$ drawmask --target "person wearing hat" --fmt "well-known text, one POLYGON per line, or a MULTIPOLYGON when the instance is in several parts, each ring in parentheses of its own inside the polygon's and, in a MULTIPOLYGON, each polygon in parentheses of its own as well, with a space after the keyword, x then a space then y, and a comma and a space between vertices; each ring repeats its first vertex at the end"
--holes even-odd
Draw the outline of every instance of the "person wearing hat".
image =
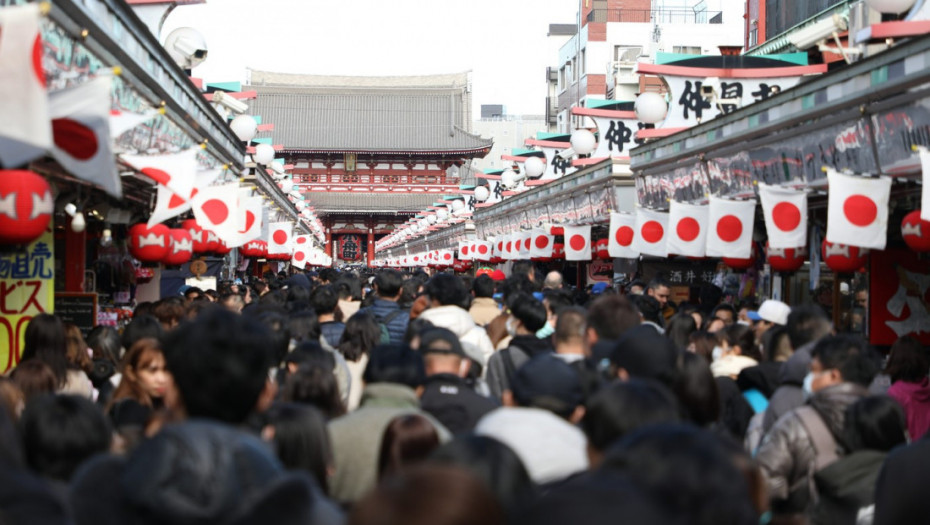
POLYGON ((747 311, 747 315, 753 323, 753 330, 757 343, 761 341, 764 333, 776 326, 785 326, 792 308, 785 303, 777 300, 769 299, 763 302, 757 311, 747 311))
POLYGON ((576 371, 550 351, 533 356, 515 372, 510 388, 504 392, 504 407, 491 412, 481 419, 475 429, 477 435, 491 437, 512 448, 523 462, 532 480, 539 484, 556 482, 588 469, 587 438, 576 425, 584 415, 582 385, 576 371))
POLYGON ((550 338, 540 339, 535 334, 547 323, 548 313, 544 304, 533 297, 522 292, 517 292, 509 300, 511 316, 507 323, 507 331, 512 338, 508 347, 492 355, 488 361, 487 380, 491 393, 496 398, 501 399, 504 391, 510 389, 512 379, 518 369, 532 357, 542 353, 554 353, 550 338))
POLYGON ((454 434, 463 434, 471 431, 477 423, 484 415, 498 407, 496 402, 477 393, 466 381, 471 361, 455 334, 446 328, 429 328, 421 335, 419 350, 424 359, 426 380, 419 390, 421 409, 430 414, 443 424, 454 434))

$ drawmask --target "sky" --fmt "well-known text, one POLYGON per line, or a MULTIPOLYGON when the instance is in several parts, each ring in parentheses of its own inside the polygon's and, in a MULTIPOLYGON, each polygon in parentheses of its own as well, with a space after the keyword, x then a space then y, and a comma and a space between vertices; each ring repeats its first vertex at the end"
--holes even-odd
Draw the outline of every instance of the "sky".
POLYGON ((433 74, 472 71, 472 103, 477 117, 481 104, 505 104, 508 114, 544 114, 546 89, 545 69, 558 61, 547 39, 549 23, 575 23, 579 0, 208 0, 207 4, 177 7, 169 16, 162 29, 162 41, 175 27, 193 27, 204 35, 209 52, 207 61, 193 70, 193 75, 208 82, 245 81, 245 68, 290 73, 372 76, 433 74))

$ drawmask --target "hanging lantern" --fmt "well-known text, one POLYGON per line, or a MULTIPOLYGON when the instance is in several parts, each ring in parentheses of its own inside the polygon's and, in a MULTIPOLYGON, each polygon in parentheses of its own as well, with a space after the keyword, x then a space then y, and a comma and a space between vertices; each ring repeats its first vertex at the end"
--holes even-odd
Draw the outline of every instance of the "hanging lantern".
POLYGON ((482 275, 486 275, 490 278, 493 273, 493 269, 489 267, 482 267, 477 270, 475 274, 475 278, 482 276, 482 275))
POLYGON ((544 161, 538 157, 534 156, 526 159, 524 166, 524 170, 528 178, 533 179, 539 178, 541 176, 545 173, 546 167, 544 161))
POLYGON ((213 251, 216 255, 223 256, 227 255, 231 252, 232 248, 228 246, 225 242, 217 237, 216 244, 213 251))
POLYGON ((503 262, 503 258, 499 256, 495 255, 496 256, 492 256, 489 262, 492 264, 499 264, 503 262))
POLYGON ((827 266, 837 273, 849 273, 856 272, 865 265, 868 249, 853 246, 831 243, 824 240, 822 244, 822 257, 827 266))
POLYGON ((456 259, 453 264, 453 268, 455 272, 466 272, 472 268, 472 261, 468 260, 462 260, 456 259))
POLYGON ((179 228, 177 229, 169 229, 168 233, 169 243, 169 248, 168 253, 161 261, 166 265, 180 265, 190 261, 193 254, 192 239, 189 233, 184 229, 179 228))
POLYGON ((0 245, 14 245, 31 243, 45 232, 54 211, 54 201, 49 184, 42 176, 28 170, 0 170, 0 245))
POLYGON ((128 232, 129 238, 129 248, 131 255, 140 261, 145 262, 157 262, 161 261, 168 255, 170 248, 170 242, 169 229, 164 224, 158 224, 150 228, 144 223, 139 223, 131 227, 128 232))
POLYGON ((187 231, 190 235, 192 240, 193 251, 196 253, 204 253, 210 251, 210 247, 207 242, 207 236, 205 231, 200 227, 195 219, 188 219, 181 222, 181 227, 187 231))
POLYGON ((741 271, 746 270, 754 266, 757 257, 756 244, 752 243, 751 254, 749 258, 736 258, 722 257, 720 260, 730 268, 734 270, 741 271))
POLYGON ((916 252, 926 252, 930 251, 930 221, 925 221, 920 218, 921 210, 915 210, 904 217, 901 226, 901 230, 903 239, 910 249, 916 252))
POLYGON ((595 253, 597 258, 601 260, 608 260, 611 258, 608 250, 609 244, 609 240, 605 238, 599 240, 595 242, 594 247, 595 253))
POLYGON ((766 249, 767 260, 773 271, 780 272, 793 272, 799 270, 807 259, 807 251, 805 247, 781 249, 767 246, 766 249))
POLYGON ((207 251, 214 252, 218 252, 223 249, 222 242, 218 236, 213 232, 209 230, 204 230, 204 234, 205 240, 207 247, 207 251))
POLYGON ((247 257, 254 257, 259 258, 267 256, 267 244, 265 241, 257 240, 253 240, 243 245, 240 249, 240 253, 247 257))
POLYGON ((554 243, 552 255, 551 260, 563 260, 565 257, 564 243, 554 243))

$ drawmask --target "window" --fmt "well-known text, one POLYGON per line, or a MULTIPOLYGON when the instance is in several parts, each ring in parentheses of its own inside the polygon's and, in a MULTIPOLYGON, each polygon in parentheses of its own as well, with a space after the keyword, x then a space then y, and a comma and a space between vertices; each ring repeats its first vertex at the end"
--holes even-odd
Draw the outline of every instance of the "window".
POLYGON ((559 69, 558 86, 559 91, 564 91, 566 87, 566 67, 568 66, 564 66, 559 69))
POLYGON ((633 46, 619 45, 614 47, 614 60, 623 63, 635 63, 640 55, 642 55, 643 50, 643 46, 633 46))
POLYGON ((757 28, 753 28, 750 32, 749 34, 749 38, 748 45, 750 47, 755 46, 758 42, 758 30, 757 28))
POLYGON ((580 53, 580 70, 582 75, 585 75, 587 70, 586 67, 586 49, 582 49, 580 53))
POLYGON ((701 46, 673 46, 673 53, 682 54, 688 54, 701 55, 701 46))
POLYGON ((578 80, 577 63, 577 57, 576 57, 572 59, 570 67, 571 67, 571 78, 573 83, 577 81, 578 80))

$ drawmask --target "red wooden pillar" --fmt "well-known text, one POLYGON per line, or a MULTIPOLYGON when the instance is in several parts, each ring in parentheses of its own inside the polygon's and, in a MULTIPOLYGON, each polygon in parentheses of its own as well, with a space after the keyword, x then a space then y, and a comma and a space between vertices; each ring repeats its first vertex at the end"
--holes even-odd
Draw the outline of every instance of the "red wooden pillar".
POLYGON ((325 232, 325 252, 327 256, 331 257, 333 256, 332 241, 331 231, 329 227, 326 227, 325 232))
POLYGON ((373 229, 369 227, 367 237, 367 266, 371 268, 374 257, 375 250, 374 249, 374 242, 375 244, 373 229))
POLYGON ((65 252, 64 257, 65 279, 65 292, 84 292, 84 278, 86 259, 86 230, 79 233, 72 231, 70 227, 65 227, 65 252))

